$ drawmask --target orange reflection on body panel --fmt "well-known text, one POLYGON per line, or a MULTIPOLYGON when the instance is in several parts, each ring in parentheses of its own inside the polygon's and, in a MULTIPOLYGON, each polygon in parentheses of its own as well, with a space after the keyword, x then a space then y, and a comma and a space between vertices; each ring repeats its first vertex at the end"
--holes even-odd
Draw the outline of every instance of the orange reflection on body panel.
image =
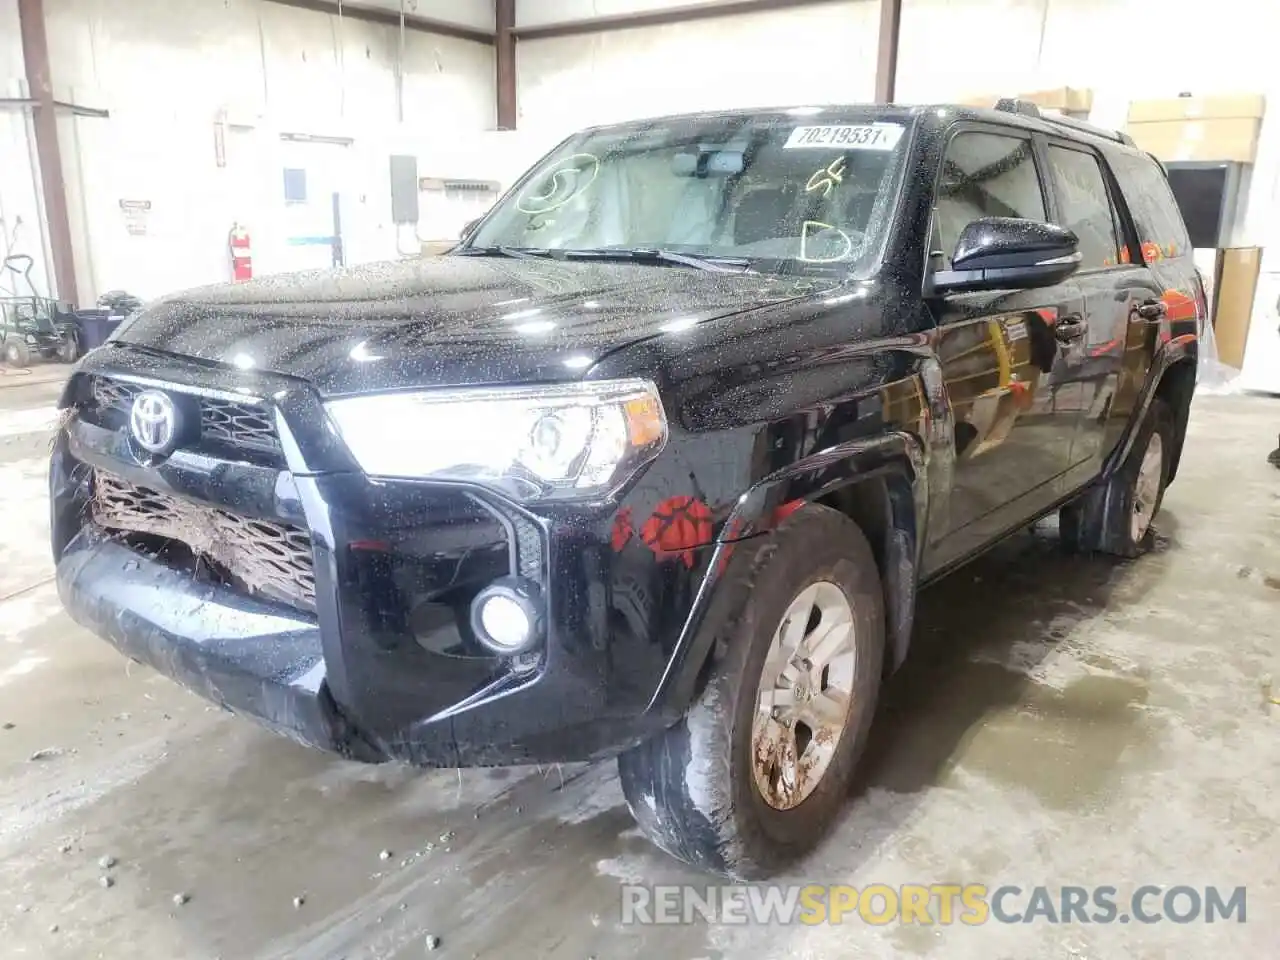
POLYGON ((1197 307, 1194 298, 1188 296, 1184 293, 1175 289, 1166 289, 1160 297, 1166 308, 1166 316, 1171 321, 1194 321, 1198 315, 1197 307))

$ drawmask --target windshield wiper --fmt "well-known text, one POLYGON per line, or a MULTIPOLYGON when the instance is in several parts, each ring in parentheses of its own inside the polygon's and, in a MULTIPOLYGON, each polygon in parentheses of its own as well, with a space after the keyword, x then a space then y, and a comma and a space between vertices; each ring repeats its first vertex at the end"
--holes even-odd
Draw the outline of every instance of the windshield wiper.
POLYGON ((542 249, 513 247, 501 245, 493 246, 476 246, 463 248, 455 251, 455 255, 474 256, 499 256, 517 259, 535 259, 549 256, 548 251, 542 249))
POLYGON ((566 257, 618 258, 641 262, 676 264, 714 272, 743 272, 749 268, 750 262, 744 258, 724 257, 704 257, 656 248, 636 248, 609 247, 605 248, 569 249, 562 251, 566 257))
POLYGON ((495 245, 466 247, 455 251, 456 255, 473 256, 501 256, 519 259, 618 259, 639 262, 676 264, 713 272, 744 272, 749 269, 750 261, 743 258, 727 257, 704 257, 656 248, 635 248, 615 247, 593 248, 530 248, 495 245))

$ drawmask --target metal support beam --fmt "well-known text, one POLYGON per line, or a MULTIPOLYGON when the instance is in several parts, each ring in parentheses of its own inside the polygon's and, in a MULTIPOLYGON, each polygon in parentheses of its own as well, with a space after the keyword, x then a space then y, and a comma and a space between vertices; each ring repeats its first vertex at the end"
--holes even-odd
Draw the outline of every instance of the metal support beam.
POLYGON ((608 15, 523 28, 514 31, 518 40, 544 39, 721 18, 757 13, 792 9, 836 2, 839 0, 731 0, 725 3, 678 6, 640 13, 608 15))
POLYGON ((74 301, 78 296, 68 205, 58 137, 57 117, 51 79, 43 0, 18 0, 18 14, 29 96, 34 101, 33 118, 36 152, 40 169, 44 210, 50 242, 54 272, 53 285, 59 298, 74 301))
POLYGON ((895 97, 902 5, 902 0, 880 0, 879 36, 876 71, 875 90, 876 103, 892 103, 895 97))
MULTIPOLYGON (((68 111, 77 116, 100 118, 109 118, 110 114, 108 110, 90 107, 58 100, 53 100, 55 108, 62 111, 68 111)), ((39 105, 37 100, 30 98, 0 98, 0 109, 32 109, 39 105)))
MULTIPOLYGON (((494 36, 487 31, 459 24, 416 15, 405 15, 405 29, 424 32, 489 45, 494 44, 494 36)), ((346 19, 357 20, 400 28, 400 15, 398 11, 372 7, 363 7, 351 0, 344 0, 341 13, 346 19)), ((264 0, 276 4, 333 15, 338 13, 337 0, 264 0)))
POLYGON ((517 88, 516 73, 515 0, 495 0, 495 24, 496 28, 495 45, 497 126, 499 130, 514 130, 517 125, 517 88))

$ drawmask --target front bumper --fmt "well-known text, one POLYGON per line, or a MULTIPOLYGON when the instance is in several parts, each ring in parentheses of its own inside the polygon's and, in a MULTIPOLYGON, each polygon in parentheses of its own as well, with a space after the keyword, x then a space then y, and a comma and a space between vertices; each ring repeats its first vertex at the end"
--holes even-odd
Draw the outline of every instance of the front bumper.
MULTIPOLYGON (((617 506, 591 511, 567 509, 535 515, 478 489, 428 483, 375 481, 334 461, 317 470, 330 437, 308 437, 305 399, 290 395, 281 400, 281 430, 290 431, 289 413, 298 414, 285 444, 310 460, 306 469, 179 451, 158 464, 138 456, 119 432, 72 414, 55 443, 50 473, 54 551, 61 598, 75 619, 125 652, 211 700, 302 742, 363 761, 392 759, 429 766, 564 762, 607 757, 651 737, 678 719, 684 705, 661 696, 714 552, 710 545, 673 554, 656 552, 640 535, 641 523, 674 491, 659 465, 617 506), (108 535, 93 522, 90 504, 98 471, 190 502, 298 527, 309 533, 314 560, 314 606, 303 609, 252 595, 232 582, 212 582, 108 535), (482 587, 507 574, 536 579, 547 604, 545 642, 532 662, 498 657, 479 646, 468 625, 469 602, 482 587)), ((172 382, 197 382, 208 373, 189 369, 171 372, 172 382)), ((85 364, 102 364, 96 352, 85 364)))
POLYGON ((304 744, 361 760, 378 760, 378 753, 346 724, 328 693, 318 627, 313 618, 286 613, 277 605, 259 603, 220 588, 194 583, 189 576, 151 560, 141 559, 129 548, 82 533, 67 547, 57 568, 58 593, 74 619, 104 637, 124 654, 159 671, 220 706, 252 717, 272 730, 304 744))

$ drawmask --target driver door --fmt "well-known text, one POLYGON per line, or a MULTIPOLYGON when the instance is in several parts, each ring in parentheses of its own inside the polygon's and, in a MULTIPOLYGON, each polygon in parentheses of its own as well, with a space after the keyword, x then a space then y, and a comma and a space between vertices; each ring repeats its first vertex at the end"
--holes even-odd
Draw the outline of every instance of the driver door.
MULTIPOLYGON (((930 510, 930 544, 939 565, 972 553, 1010 529, 1038 517, 1058 499, 1082 400, 1081 387, 1066 382, 1067 359, 1084 332, 1083 299, 1077 284, 1069 281, 1041 289, 956 294, 932 300, 937 352, 954 419, 954 451, 950 487, 930 510)), ((996 126, 961 126, 949 138, 936 188, 930 270, 948 269, 960 233, 971 221, 992 216, 1048 221, 1050 213, 1038 151, 1030 133, 996 126)))

